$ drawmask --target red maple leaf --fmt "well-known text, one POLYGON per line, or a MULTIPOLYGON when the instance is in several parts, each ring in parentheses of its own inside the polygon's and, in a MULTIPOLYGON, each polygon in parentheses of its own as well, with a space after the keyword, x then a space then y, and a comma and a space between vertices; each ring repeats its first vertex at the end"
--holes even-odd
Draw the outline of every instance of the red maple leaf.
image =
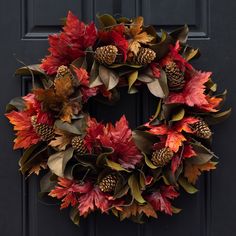
POLYGON ((97 87, 91 88, 89 86, 89 76, 87 72, 84 68, 78 68, 74 66, 73 65, 73 69, 75 73, 79 83, 81 92, 82 94, 82 98, 84 102, 87 102, 88 99, 93 96, 96 96, 98 92, 98 88, 97 87))
POLYGON ((146 125, 146 126, 151 129, 147 131, 153 134, 163 136, 163 135, 166 136, 165 142, 165 146, 170 148, 174 153, 178 152, 180 146, 182 146, 183 142, 187 140, 186 139, 184 135, 183 136, 182 131, 184 131, 188 133, 192 133, 192 130, 189 125, 197 122, 198 120, 197 118, 193 117, 186 117, 179 121, 174 124, 173 127, 168 127, 168 126, 164 124, 156 126, 154 126, 147 124, 146 125))
POLYGON ((189 106, 194 107, 192 106, 200 107, 204 106, 209 105, 209 102, 206 95, 204 93, 206 88, 204 84, 208 81, 210 76, 211 76, 211 72, 205 72, 195 71, 192 75, 190 79, 186 82, 185 86, 181 92, 171 92, 168 97, 166 101, 167 104, 179 103, 188 105, 189 106))
POLYGON ((123 57, 123 61, 125 62, 127 58, 128 47, 129 45, 127 40, 126 40, 124 35, 125 31, 125 26, 121 24, 111 28, 109 31, 99 31, 98 33, 98 37, 102 42, 106 44, 110 44, 115 45, 118 49, 121 54, 122 52, 123 57))
POLYGON ((17 137, 14 141, 14 149, 23 148, 27 148, 34 144, 38 143, 40 140, 40 138, 33 128, 31 119, 33 115, 37 117, 37 122, 45 124, 52 125, 53 121, 49 113, 43 112, 41 110, 41 106, 40 102, 36 100, 35 95, 31 93, 24 97, 23 98, 26 106, 25 110, 21 111, 12 111, 5 116, 9 119, 10 123, 14 125, 14 130, 17 131, 16 134, 17 137))
POLYGON ((197 155, 195 151, 194 151, 192 146, 190 145, 192 144, 185 143, 184 146, 183 154, 183 158, 190 158, 197 155))
POLYGON ((49 196, 54 197, 58 199, 62 199, 61 209, 63 209, 69 207, 70 205, 72 206, 76 206, 74 205, 78 204, 79 194, 83 194, 88 192, 91 190, 92 186, 89 182, 83 184, 79 184, 72 180, 65 178, 58 177, 58 186, 55 187, 49 194, 49 196))
POLYGON ((208 101, 208 104, 204 104, 198 107, 199 109, 211 112, 216 112, 218 111, 217 108, 222 100, 222 98, 221 98, 206 96, 206 100, 208 101))
POLYGON ((96 119, 94 118, 89 117, 87 122, 87 126, 86 135, 84 139, 84 142, 86 146, 91 153, 94 148, 96 152, 96 150, 100 145, 100 141, 99 138, 101 137, 99 136, 104 134, 104 130, 105 126, 101 123, 98 123, 96 119))
POLYGON ((152 62, 150 65, 150 67, 152 71, 153 76, 157 78, 159 78, 161 74, 161 71, 158 65, 158 63, 156 63, 152 62))
POLYGON ((100 136, 100 140, 102 145, 106 147, 111 147, 114 149, 114 153, 110 156, 111 158, 114 162, 118 162, 120 164, 125 168, 135 168, 135 165, 139 163, 141 161, 142 157, 141 153, 140 153, 132 139, 132 132, 128 125, 128 122, 125 116, 123 115, 120 120, 116 122, 115 126, 114 127, 111 123, 106 126, 104 134, 100 136))
POLYGON ((151 204, 154 209, 154 210, 164 212, 167 214, 172 215, 173 212, 171 203, 170 203, 169 199, 173 199, 177 197, 178 197, 179 193, 177 192, 173 186, 161 186, 159 191, 154 192, 149 195, 148 195, 144 198, 151 204))
POLYGON ((107 212, 111 205, 107 195, 105 193, 101 192, 99 188, 97 187, 92 187, 89 192, 86 193, 81 195, 79 198, 79 204, 78 209, 80 213, 81 216, 86 216, 91 212, 97 209, 101 210, 102 213, 107 212))
POLYGON ((86 25, 70 12, 69 11, 67 18, 65 28, 64 26, 63 31, 59 34, 49 35, 49 42, 50 46, 49 50, 50 54, 45 58, 42 61, 41 67, 46 73, 50 75, 55 74, 59 66, 64 65, 69 65, 73 61, 78 58, 85 55, 85 51, 88 47, 93 45, 97 37, 95 25, 92 22, 90 25, 86 25))

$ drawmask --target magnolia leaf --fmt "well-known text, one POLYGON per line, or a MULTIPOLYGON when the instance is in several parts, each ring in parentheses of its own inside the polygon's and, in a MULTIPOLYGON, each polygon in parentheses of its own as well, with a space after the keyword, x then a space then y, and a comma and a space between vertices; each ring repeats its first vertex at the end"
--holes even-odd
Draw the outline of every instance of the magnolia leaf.
POLYGON ((138 77, 138 70, 137 70, 133 72, 128 76, 128 80, 129 92, 130 94, 131 89, 136 81, 138 77))
POLYGON ((189 61, 199 55, 199 49, 188 48, 190 49, 188 50, 186 49, 183 56, 187 62, 188 61, 189 61))
POLYGON ((73 134, 80 135, 82 134, 80 130, 75 126, 74 125, 67 122, 64 122, 60 120, 56 120, 54 124, 57 129, 58 127, 58 129, 66 131, 73 134))
POLYGON ((206 122, 210 125, 214 125, 222 122, 225 120, 231 115, 232 110, 231 108, 223 112, 220 112, 214 113, 209 116, 205 118, 206 122))
POLYGON ((99 67, 99 75, 101 80, 107 89, 107 90, 111 90, 112 89, 118 84, 119 80, 119 78, 117 74, 111 70, 101 65, 99 67))
POLYGON ((102 15, 97 15, 97 17, 99 21, 101 28, 104 28, 112 26, 117 24, 117 22, 115 18, 109 14, 104 14, 102 15))
POLYGON ((173 213, 176 214, 180 213, 182 210, 182 209, 174 207, 175 206, 171 206, 172 210, 173 213))
POLYGON ((154 164, 150 161, 145 153, 141 153, 144 155, 144 159, 147 166, 152 169, 156 169, 159 167, 154 165, 152 165, 154 164))
POLYGON ((80 223, 80 215, 79 211, 77 207, 75 207, 77 208, 73 207, 70 212, 70 218, 75 225, 79 225, 80 223))
POLYGON ((185 44, 188 38, 189 29, 187 25, 185 24, 184 26, 177 29, 170 33, 170 36, 175 39, 176 42, 177 40, 181 42, 179 43, 181 43, 185 44))
POLYGON ((49 172, 43 176, 40 180, 40 192, 43 193, 48 193, 53 189, 54 189, 57 183, 57 181, 52 179, 53 174, 50 172, 49 172))
POLYGON ((44 72, 40 67, 40 64, 35 64, 33 65, 25 66, 20 68, 16 70, 15 75, 22 75, 20 76, 30 75, 30 76, 32 75, 31 72, 35 75, 42 75, 46 76, 44 72))
POLYGON ((131 175, 128 180, 128 184, 131 190, 131 193, 135 200, 140 203, 144 203, 146 202, 142 196, 141 193, 140 187, 138 182, 135 176, 136 175, 131 175))
POLYGON ((187 181, 187 179, 183 177, 181 177, 178 179, 178 183, 182 186, 185 191, 191 194, 193 194, 197 192, 199 190, 197 189, 187 181))
POLYGON ((147 86, 150 92, 155 96, 160 98, 164 98, 165 96, 165 94, 160 84, 160 83, 159 79, 155 79, 153 82, 147 83, 147 86))
POLYGON ((82 68, 87 69, 87 64, 86 57, 81 57, 77 59, 72 62, 70 67, 73 71, 73 66, 77 68, 82 68))
POLYGON ((183 119, 185 114, 185 109, 183 108, 181 108, 178 112, 172 115, 171 121, 179 121, 183 119))
POLYGON ((146 74, 140 74, 142 75, 138 75, 138 80, 142 82, 147 83, 153 82, 154 79, 148 75, 146 74))
POLYGON ((22 111, 25 107, 25 102, 22 97, 15 97, 17 98, 13 98, 7 105, 6 108, 6 112, 8 113, 14 110, 22 111))
POLYGON ((134 68, 138 69, 144 66, 142 65, 128 64, 114 64, 106 66, 109 68, 113 68, 116 69, 114 68, 127 67, 134 68))
POLYGON ((167 78, 166 74, 164 70, 161 70, 161 74, 159 78, 158 79, 162 88, 163 91, 165 95, 165 97, 167 97, 169 93, 168 83, 167 82, 167 78))
POLYGON ((120 164, 107 159, 106 160, 107 166, 108 166, 113 169, 118 171, 122 171, 131 172, 121 166, 120 164))
POLYGON ((99 66, 97 62, 96 61, 95 59, 94 61, 91 68, 89 79, 90 83, 89 81, 89 87, 91 88, 99 86, 103 84, 103 83, 100 77, 99 76, 99 66))
POLYGON ((98 165, 98 166, 102 164, 103 160, 105 160, 106 157, 110 155, 114 152, 114 149, 109 147, 104 147, 104 152, 103 152, 97 157, 96 161, 96 165, 98 165))
POLYGON ((153 144, 159 140, 156 136, 147 132, 138 130, 134 130, 132 133, 132 136, 135 143, 139 150, 140 150, 145 153, 150 154, 152 151, 153 144))
POLYGON ((60 177, 64 177, 64 172, 66 165, 71 158, 72 158, 74 149, 72 148, 70 148, 64 151, 58 152, 50 156, 48 160, 48 166, 52 172, 53 173, 60 177))

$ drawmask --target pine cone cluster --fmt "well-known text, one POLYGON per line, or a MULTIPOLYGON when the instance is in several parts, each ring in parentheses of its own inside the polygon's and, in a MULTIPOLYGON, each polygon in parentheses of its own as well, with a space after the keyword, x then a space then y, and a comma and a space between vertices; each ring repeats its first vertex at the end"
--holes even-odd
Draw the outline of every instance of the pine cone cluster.
POLYGON ((57 69, 57 73, 56 77, 59 78, 59 77, 63 77, 70 74, 70 71, 68 67, 63 65, 61 66, 57 69))
POLYGON ((133 64, 142 65, 150 64, 155 58, 156 56, 155 50, 154 52, 153 50, 149 48, 145 48, 141 47, 138 52, 136 56, 133 56, 132 61, 133 64))
POLYGON ((205 139, 209 139, 211 137, 212 133, 209 127, 206 122, 205 122, 201 120, 192 125, 192 130, 193 128, 194 133, 197 137, 205 139))
POLYGON ((172 158, 173 157, 173 153, 171 149, 167 147, 163 148, 162 148, 153 152, 152 155, 152 156, 151 160, 154 165, 159 167, 163 167, 163 166, 167 165, 172 158))
POLYGON ((108 45, 106 46, 98 47, 95 51, 95 58, 99 63, 109 65, 113 64, 115 62, 118 51, 117 47, 113 45, 108 45))
POLYGON ((180 90, 184 88, 185 82, 184 73, 183 73, 175 62, 171 61, 165 67, 165 72, 167 76, 168 85, 171 91, 172 90, 180 90))
POLYGON ((87 152, 87 149, 84 143, 84 141, 80 136, 76 136, 72 138, 71 143, 72 146, 78 153, 83 154, 87 152))
POLYGON ((36 116, 32 116, 31 118, 31 122, 33 127, 35 131, 43 141, 48 141, 54 138, 55 136, 54 132, 54 128, 53 127, 46 124, 40 123, 37 122, 37 118, 36 116))
POLYGON ((99 184, 99 187, 102 192, 110 192, 114 191, 118 180, 116 175, 112 174, 110 174, 108 175, 101 180, 99 184))

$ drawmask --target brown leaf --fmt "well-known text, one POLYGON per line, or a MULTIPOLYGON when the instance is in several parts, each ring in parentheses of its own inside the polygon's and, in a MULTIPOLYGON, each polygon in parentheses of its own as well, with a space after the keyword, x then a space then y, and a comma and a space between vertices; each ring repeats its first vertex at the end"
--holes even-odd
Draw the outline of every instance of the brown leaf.
POLYGON ((60 119, 63 121, 68 122, 69 122, 70 124, 71 120, 73 113, 73 108, 72 104, 68 103, 64 103, 61 113, 60 119))
POLYGON ((47 169, 47 162, 42 162, 40 163, 39 163, 33 166, 29 171, 29 175, 33 174, 33 173, 37 175, 39 175, 40 171, 43 169, 47 169))
POLYGON ((152 206, 148 203, 144 205, 142 205, 136 204, 138 203, 134 201, 130 206, 126 206, 122 207, 122 211, 120 213, 120 219, 122 220, 126 218, 130 218, 130 217, 139 215, 144 214, 148 217, 152 217, 157 218, 157 215, 155 211, 152 206))
POLYGON ((55 88, 55 92, 57 96, 62 97, 66 97, 70 96, 73 92, 73 87, 71 78, 68 76, 66 77, 62 77, 55 79, 54 84, 55 88))
POLYGON ((65 131, 61 130, 57 128, 55 130, 55 134, 57 135, 54 140, 53 140, 48 144, 53 147, 57 147, 60 151, 65 150, 67 145, 70 144, 72 136, 71 134, 65 131))
POLYGON ((202 171, 209 171, 217 168, 216 167, 217 162, 209 162, 199 165, 194 165, 188 162, 186 162, 185 166, 184 175, 188 180, 189 183, 195 184, 198 178, 201 174, 202 171))
POLYGON ((142 32, 143 28, 143 17, 139 16, 134 20, 129 29, 129 32, 128 32, 132 38, 129 42, 129 50, 133 52, 136 56, 138 52, 140 47, 141 47, 141 44, 146 44, 154 39, 154 37, 150 35, 147 34, 147 32, 142 32))

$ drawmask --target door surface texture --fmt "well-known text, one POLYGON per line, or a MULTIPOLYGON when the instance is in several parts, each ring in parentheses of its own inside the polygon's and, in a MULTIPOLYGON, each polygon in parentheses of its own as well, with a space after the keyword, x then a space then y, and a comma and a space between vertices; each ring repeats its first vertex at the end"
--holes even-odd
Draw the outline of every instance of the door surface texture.
MULTIPOLYGON (((182 212, 172 217, 159 214, 158 220, 150 220, 147 224, 139 225, 126 220, 121 223, 111 216, 95 214, 82 221, 79 228, 70 221, 67 210, 60 211, 59 206, 43 203, 38 196, 39 186, 38 178, 32 177, 25 180, 18 171, 18 162, 21 152, 12 150, 13 131, 4 115, 5 105, 11 98, 23 95, 27 92, 29 85, 27 79, 15 78, 14 73, 15 69, 20 66, 18 59, 27 64, 37 64, 47 53, 48 44, 47 39, 48 35, 59 31, 61 19, 67 15, 67 11, 70 10, 85 22, 95 21, 96 13, 108 13, 130 17, 141 15, 145 17, 145 24, 153 24, 158 31, 162 28, 168 31, 187 23, 190 29, 189 41, 192 46, 200 48, 202 57, 194 63, 195 67, 202 70, 215 72, 213 78, 222 89, 228 88, 228 98, 225 104, 234 108, 236 104, 236 94, 235 61, 236 49, 235 45, 236 37, 236 0, 91 0, 0 0, 0 66, 1 70, 0 81, 1 120, 0 131, 0 236, 160 236, 236 236, 236 207, 236 158, 235 154, 236 134, 235 113, 223 124, 214 128, 214 136, 213 149, 220 158, 217 170, 211 174, 203 175, 198 183, 199 192, 193 196, 183 193, 174 205, 183 208, 182 212)), ((105 105, 91 104, 91 113, 99 120, 110 121, 114 122, 120 118, 124 112, 132 128, 146 121, 155 109, 153 96, 145 91, 129 96, 126 91, 121 90, 121 100, 113 108, 105 105)))

